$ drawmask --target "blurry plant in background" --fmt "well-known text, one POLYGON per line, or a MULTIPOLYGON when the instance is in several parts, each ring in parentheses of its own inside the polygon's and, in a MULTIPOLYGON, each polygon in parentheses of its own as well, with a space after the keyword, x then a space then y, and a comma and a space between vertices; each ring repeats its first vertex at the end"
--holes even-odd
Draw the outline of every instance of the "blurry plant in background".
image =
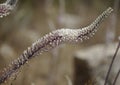
MULTIPOLYGON (((6 66, 13 60, 17 58, 22 52, 25 49, 35 41, 50 31, 53 30, 64 27, 77 28, 81 26, 82 27, 86 25, 94 19, 98 14, 109 6, 113 6, 116 0, 19 0, 17 5, 16 7, 10 15, 4 18, 0 19, 0 69, 1 69, 6 66)), ((105 80, 105 75, 107 71, 109 66, 109 62, 114 51, 116 38, 120 34, 119 23, 119 14, 117 9, 117 15, 118 20, 115 26, 116 26, 113 30, 115 29, 114 34, 116 35, 114 40, 112 44, 109 45, 113 47, 109 47, 108 45, 107 49, 109 52, 107 50, 104 56, 104 43, 110 40, 105 39, 106 35, 105 28, 109 28, 109 26, 112 27, 110 23, 105 22, 101 27, 103 29, 100 29, 96 36, 88 41, 74 45, 67 45, 65 44, 56 49, 49 53, 41 55, 41 56, 34 59, 27 65, 22 69, 17 78, 13 83, 13 85, 47 85, 45 84, 52 85, 66 85, 66 80, 65 82, 64 76, 67 74, 73 82, 73 85, 84 85, 84 83, 92 79, 95 73, 95 78, 99 79, 99 83, 104 82, 103 80, 105 80), (81 58, 83 53, 85 53, 86 54, 85 59, 81 58), (97 48, 98 46, 98 54, 94 54, 96 50, 97 48), (84 50, 87 49, 91 49, 90 53, 84 50), (100 69, 102 70, 97 70, 95 69, 100 69), (100 58, 97 55, 99 54, 100 58), (91 52, 92 50, 93 48, 93 52, 91 52), (79 55, 77 54, 79 51, 79 55), (100 46, 98 45, 101 44, 100 46), (91 47, 93 46, 94 48, 91 47), (80 56, 79 58, 77 57, 80 56), (86 74, 88 75, 83 75, 86 74)), ((115 76, 114 74, 118 68, 119 66, 118 62, 116 63, 118 64, 114 70, 111 76, 115 76)), ((1 3, 6 1, 4 0, 0 0, 1 3)), ((110 22, 114 22, 114 20, 110 20, 110 22)), ((112 35, 107 35, 108 37, 112 35)), ((118 52, 118 56, 120 55, 118 52)), ((112 77, 111 79, 108 80, 112 80, 112 77)))

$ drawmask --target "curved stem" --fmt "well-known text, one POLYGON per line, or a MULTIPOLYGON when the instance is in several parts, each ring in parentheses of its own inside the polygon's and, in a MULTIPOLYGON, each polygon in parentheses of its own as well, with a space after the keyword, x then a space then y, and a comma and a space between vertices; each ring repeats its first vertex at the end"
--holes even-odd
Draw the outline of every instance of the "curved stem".
POLYGON ((20 56, 21 57, 19 57, 10 64, 6 69, 7 70, 3 70, 2 75, 0 75, 0 84, 4 82, 13 74, 22 66, 30 59, 39 54, 40 53, 47 51, 49 51, 49 50, 54 48, 59 45, 63 43, 69 43, 76 42, 88 39, 90 37, 93 35, 94 35, 94 34, 98 28, 98 27, 101 23, 113 10, 112 8, 109 8, 106 10, 99 16, 98 17, 94 22, 87 27, 85 27, 81 29, 62 29, 54 31, 46 35, 38 40, 34 43, 33 43, 31 47, 27 47, 29 48, 23 52, 20 56))

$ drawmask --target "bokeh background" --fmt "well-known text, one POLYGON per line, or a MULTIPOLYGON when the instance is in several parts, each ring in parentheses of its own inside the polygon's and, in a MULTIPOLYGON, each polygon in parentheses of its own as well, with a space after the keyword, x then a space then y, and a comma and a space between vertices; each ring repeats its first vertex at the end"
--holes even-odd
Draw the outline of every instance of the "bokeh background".
MULTIPOLYGON (((120 16, 120 1, 118 0, 19 0, 16 7, 12 13, 8 16, 3 18, 0 18, 0 70, 1 70, 20 55, 25 49, 38 39, 40 38, 51 31, 63 28, 67 28, 74 29, 81 28, 88 25, 93 21, 94 21, 96 17, 109 7, 115 8, 114 9, 114 13, 100 25, 99 29, 95 36, 87 40, 82 43, 72 44, 64 44, 48 52, 38 56, 29 61, 28 64, 24 65, 20 70, 17 75, 17 78, 14 80, 6 83, 6 85, 10 85, 12 82, 12 85, 68 85, 68 81, 69 79, 73 84, 74 85, 89 85, 93 82, 99 83, 99 85, 103 85, 103 83, 105 79, 106 73, 108 69, 110 61, 114 52, 116 48, 116 44, 118 41, 118 37, 120 34, 120 27, 119 22, 120 16), (68 80, 65 79, 67 75, 68 80)), ((119 68, 119 59, 117 59, 115 68, 113 68, 112 76, 109 82, 109 85, 111 85, 111 83, 116 73, 119 68)), ((0 0, 0 3, 5 2, 5 0, 0 0)))

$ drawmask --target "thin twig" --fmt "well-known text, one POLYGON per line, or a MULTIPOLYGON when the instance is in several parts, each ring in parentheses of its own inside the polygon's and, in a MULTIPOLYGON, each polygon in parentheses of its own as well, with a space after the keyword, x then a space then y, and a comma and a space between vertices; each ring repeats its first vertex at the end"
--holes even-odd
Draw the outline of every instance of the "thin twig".
MULTIPOLYGON (((120 68, 114 80, 112 85, 116 85, 116 82, 120 74, 120 68)), ((120 37, 118 38, 119 40, 119 42, 120 43, 120 39, 120 37)), ((119 47, 120 49, 120 44, 119 47)))
POLYGON ((116 76, 112 85, 116 85, 116 82, 120 74, 120 68, 116 76))
POLYGON ((120 39, 119 42, 115 52, 110 65, 107 73, 104 85, 106 85, 111 71, 114 61, 118 52, 120 45, 120 39))

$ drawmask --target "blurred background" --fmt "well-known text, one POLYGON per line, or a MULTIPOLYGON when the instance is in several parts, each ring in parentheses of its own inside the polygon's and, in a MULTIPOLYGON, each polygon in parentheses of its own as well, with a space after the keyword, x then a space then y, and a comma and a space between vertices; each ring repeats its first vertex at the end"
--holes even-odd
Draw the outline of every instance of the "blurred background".
MULTIPOLYGON (((88 25, 95 20, 96 17, 109 7, 114 8, 114 13, 101 24, 98 31, 95 36, 87 40, 82 43, 72 44, 63 44, 49 52, 45 53, 34 58, 21 68, 17 75, 17 78, 13 81, 7 82, 6 85, 10 85, 12 82, 12 85, 69 85, 68 80, 70 80, 73 85, 95 85, 92 83, 96 83, 96 85, 103 85, 108 68, 113 55, 116 48, 116 44, 118 41, 118 37, 120 34, 120 27, 119 23, 120 13, 120 0, 19 0, 16 7, 12 13, 8 16, 0 19, 0 70, 1 70, 20 55, 25 49, 38 39, 51 31, 63 28, 67 28, 74 29, 81 28, 88 25), (67 80, 66 79, 67 76, 67 80)), ((109 85, 110 85, 114 78, 119 68, 119 57, 114 64, 115 65, 110 76, 111 76, 109 80, 109 85)), ((4 0, 0 0, 0 4, 6 1, 4 0)), ((117 56, 120 57, 120 51, 117 56)), ((115 85, 119 85, 120 81, 115 85)))

